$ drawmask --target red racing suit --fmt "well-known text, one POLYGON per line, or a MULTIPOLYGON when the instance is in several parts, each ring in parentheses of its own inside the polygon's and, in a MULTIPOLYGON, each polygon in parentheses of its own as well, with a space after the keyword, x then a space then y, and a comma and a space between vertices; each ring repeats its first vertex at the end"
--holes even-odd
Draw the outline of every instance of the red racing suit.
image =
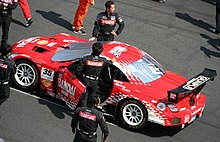
POLYGON ((75 14, 74 21, 73 20, 73 25, 75 28, 75 30, 81 30, 83 27, 83 20, 88 12, 88 11, 90 4, 94 2, 94 0, 79 0, 79 5, 75 14))
POLYGON ((29 6, 28 2, 26 1, 28 0, 18 0, 18 4, 19 4, 21 8, 25 18, 27 19, 32 18, 31 12, 29 6))

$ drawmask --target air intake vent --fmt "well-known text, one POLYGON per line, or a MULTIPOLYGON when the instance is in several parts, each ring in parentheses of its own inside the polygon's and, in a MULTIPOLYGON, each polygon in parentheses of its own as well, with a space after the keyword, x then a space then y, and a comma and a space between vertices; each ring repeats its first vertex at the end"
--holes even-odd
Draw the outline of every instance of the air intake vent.
POLYGON ((43 48, 38 46, 34 46, 33 51, 40 53, 41 53, 49 51, 50 50, 47 50, 43 48))

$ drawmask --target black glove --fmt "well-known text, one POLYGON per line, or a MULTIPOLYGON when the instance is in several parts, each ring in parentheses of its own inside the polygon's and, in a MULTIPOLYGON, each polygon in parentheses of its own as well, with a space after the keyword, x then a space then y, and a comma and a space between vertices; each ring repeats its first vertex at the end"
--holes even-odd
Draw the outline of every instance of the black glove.
POLYGON ((72 133, 75 134, 75 129, 72 128, 72 133))
POLYGON ((18 3, 14 3, 12 4, 8 4, 8 8, 9 10, 13 10, 17 7, 18 3))
POLYGON ((0 10, 1 10, 5 7, 4 6, 2 3, 0 6, 0 10))

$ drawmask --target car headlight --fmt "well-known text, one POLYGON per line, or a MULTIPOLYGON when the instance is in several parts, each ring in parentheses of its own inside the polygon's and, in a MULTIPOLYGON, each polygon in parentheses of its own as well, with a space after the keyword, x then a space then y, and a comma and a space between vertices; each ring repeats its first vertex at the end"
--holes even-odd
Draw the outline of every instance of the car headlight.
POLYGON ((164 111, 166 109, 166 105, 163 103, 161 102, 157 104, 157 108, 162 111, 164 111))
POLYGON ((7 57, 10 59, 12 59, 16 57, 17 56, 19 55, 16 53, 12 53, 14 54, 11 54, 7 57))
POLYGON ((171 112, 178 112, 179 111, 177 107, 175 106, 177 105, 171 104, 166 105, 168 106, 171 112))

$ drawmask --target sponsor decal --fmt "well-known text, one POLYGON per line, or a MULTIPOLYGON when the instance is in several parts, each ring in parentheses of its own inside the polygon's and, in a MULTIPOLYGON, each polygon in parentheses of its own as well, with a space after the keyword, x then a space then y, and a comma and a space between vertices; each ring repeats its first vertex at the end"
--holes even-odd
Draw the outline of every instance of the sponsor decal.
POLYGON ((68 93, 63 90, 61 90, 61 94, 66 95, 64 96, 68 96, 68 93))
POLYGON ((70 40, 64 39, 63 42, 71 43, 78 42, 75 40, 70 40))
POLYGON ((186 107, 182 107, 184 108, 180 108, 180 111, 182 111, 186 110, 186 107))
POLYGON ((1 63, 0 62, 0 67, 6 69, 7 69, 8 65, 1 63))
POLYGON ((115 46, 114 48, 109 51, 110 53, 116 56, 116 58, 119 58, 121 56, 122 52, 128 51, 127 50, 127 49, 123 47, 119 46, 115 46))
POLYGON ((51 85, 51 81, 47 80, 43 80, 42 82, 45 87, 49 88, 51 85))
POLYGON ((104 64, 104 62, 96 62, 88 60, 86 61, 86 65, 91 66, 102 67, 104 64))
POLYGON ((34 43, 38 41, 39 40, 41 40, 36 38, 38 37, 34 37, 32 38, 31 38, 19 41, 17 46, 15 47, 23 47, 27 45, 29 43, 34 43))
POLYGON ((191 107, 191 109, 195 109, 197 107, 195 105, 191 107))
POLYGON ((103 20, 102 18, 101 23, 102 24, 111 25, 115 25, 116 21, 117 20, 103 20))
POLYGON ((176 98, 176 94, 172 93, 170 93, 170 98, 175 100, 176 98))
POLYGON ((122 82, 116 82, 115 85, 121 87, 121 89, 130 93, 132 91, 128 89, 127 90, 126 86, 124 86, 122 82))
POLYGON ((186 123, 190 121, 190 115, 186 115, 184 118, 184 123, 186 123))
POLYGON ((88 114, 90 113, 80 111, 79 114, 79 116, 93 121, 96 121, 96 116, 92 114, 88 114))
POLYGON ((60 33, 62 35, 70 37, 69 36, 71 35, 64 33, 60 33))
POLYGON ((120 17, 118 18, 120 23, 123 22, 123 19, 120 17))
POLYGON ((50 42, 46 40, 41 40, 37 42, 37 44, 44 45, 48 44, 50 42))
POLYGON ((208 77, 206 77, 202 75, 201 75, 196 78, 194 78, 187 82, 186 85, 183 86, 184 89, 190 90, 194 90, 195 89, 200 85, 204 83, 209 80, 211 79, 208 77))
POLYGON ((62 91, 66 92, 72 95, 74 95, 76 90, 76 87, 72 86, 69 82, 66 81, 61 79, 62 78, 58 78, 58 86, 64 90, 60 91, 64 94, 62 91))
POLYGON ((115 16, 111 16, 111 20, 115 20, 115 16))
POLYGON ((61 73, 59 73, 58 77, 59 75, 59 78, 62 78, 63 74, 61 73))
POLYGON ((48 80, 53 81, 54 73, 55 72, 51 70, 43 67, 41 71, 41 78, 43 78, 48 80))
POLYGON ((107 19, 107 17, 106 16, 102 16, 102 19, 107 19))
POLYGON ((51 42, 45 46, 52 47, 58 43, 56 42, 51 42))
POLYGON ((201 107, 195 111, 191 113, 191 116, 193 116, 200 111, 201 111, 202 108, 201 107))

